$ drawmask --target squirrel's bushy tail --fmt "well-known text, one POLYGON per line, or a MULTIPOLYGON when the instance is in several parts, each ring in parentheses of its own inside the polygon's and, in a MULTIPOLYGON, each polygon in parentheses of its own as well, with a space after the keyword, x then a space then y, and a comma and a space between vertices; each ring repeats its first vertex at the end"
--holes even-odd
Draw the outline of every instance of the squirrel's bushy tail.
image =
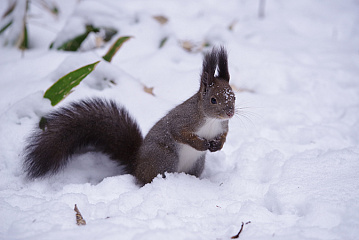
POLYGON ((138 125, 130 116, 125 108, 120 107, 112 101, 107 101, 100 99, 91 99, 73 103, 67 107, 61 108, 51 113, 44 118, 42 122, 42 129, 38 128, 28 140, 28 144, 25 150, 25 158, 24 167, 29 178, 36 178, 55 173, 67 164, 70 156, 80 149, 87 146, 93 146, 98 150, 108 154, 112 159, 117 161, 124 166, 128 173, 133 173, 136 154, 143 141, 142 135, 138 125))

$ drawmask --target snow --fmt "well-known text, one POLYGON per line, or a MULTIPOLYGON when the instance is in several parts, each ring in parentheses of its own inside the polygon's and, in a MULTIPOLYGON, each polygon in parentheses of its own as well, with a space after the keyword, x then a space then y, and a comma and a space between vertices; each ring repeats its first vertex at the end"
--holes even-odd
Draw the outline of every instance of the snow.
MULTIPOLYGON (((246 223, 238 239, 358 239, 359 231, 359 28, 359 4, 358 0, 302 1, 277 0, 265 2, 265 16, 258 18, 259 1, 240 0, 156 1, 133 0, 73 1, 57 1, 61 14, 56 18, 31 1, 28 28, 31 49, 24 52, 8 47, 0 47, 0 134, 0 239, 229 239, 238 233, 242 223, 246 223), (223 151, 207 154, 205 171, 200 179, 181 173, 167 175, 166 179, 158 178, 140 189, 131 175, 121 175, 121 171, 103 154, 91 152, 74 156, 72 161, 60 174, 32 181, 26 179, 22 167, 22 152, 27 138, 42 116, 53 108, 49 100, 41 98, 48 87, 68 72, 101 59, 114 40, 100 48, 84 52, 68 52, 48 50, 50 43, 58 37, 68 39, 67 30, 79 31, 78 23, 96 23, 119 28, 117 36, 134 36, 120 50, 110 64, 101 60, 96 69, 58 106, 62 106, 74 100, 97 96, 115 100, 126 107, 138 121, 144 134, 167 112, 197 91, 203 56, 201 52, 187 52, 180 46, 180 42, 191 41, 197 46, 205 42, 215 45, 225 45, 228 51, 230 82, 236 89, 236 106, 239 112, 230 122, 230 130, 223 151), (77 226, 73 208, 76 203, 86 222, 87 226, 77 226), (159 15, 167 17, 169 22, 162 25, 152 18, 159 15), (154 88, 155 97, 143 91, 143 85, 154 88), (168 38, 163 48, 158 48, 163 37, 168 38)), ((0 13, 5 11, 8 1, 0 1, 0 13)))

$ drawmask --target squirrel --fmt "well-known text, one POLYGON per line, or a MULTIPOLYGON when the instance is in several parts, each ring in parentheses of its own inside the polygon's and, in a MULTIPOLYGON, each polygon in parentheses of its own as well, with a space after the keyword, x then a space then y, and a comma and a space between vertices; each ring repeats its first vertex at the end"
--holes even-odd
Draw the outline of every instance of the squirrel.
POLYGON ((214 48, 204 56, 202 72, 200 78, 200 87, 198 92, 181 104, 171 110, 151 128, 144 139, 137 123, 123 106, 117 105, 114 101, 97 98, 78 101, 54 111, 45 116, 42 122, 42 129, 37 128, 27 140, 27 144, 24 153, 24 168, 28 178, 33 179, 56 173, 66 165, 75 152, 91 145, 97 150, 109 155, 111 159, 124 167, 125 172, 134 175, 139 185, 150 183, 156 176, 161 175, 165 178, 165 173, 182 172, 199 177, 204 169, 206 151, 215 152, 221 150, 225 142, 228 131, 228 123, 235 113, 235 96, 229 83, 230 76, 228 70, 227 52, 224 47, 214 48))

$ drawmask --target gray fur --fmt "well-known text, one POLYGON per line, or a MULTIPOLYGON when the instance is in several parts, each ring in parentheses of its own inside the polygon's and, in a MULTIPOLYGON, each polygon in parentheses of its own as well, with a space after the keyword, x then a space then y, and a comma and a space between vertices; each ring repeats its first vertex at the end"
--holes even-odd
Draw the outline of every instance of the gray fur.
POLYGON ((234 114, 235 97, 229 84, 229 76, 226 50, 222 46, 219 50, 215 48, 209 53, 204 58, 199 91, 183 103, 173 109, 153 126, 145 138, 143 139, 137 123, 131 118, 123 107, 116 106, 115 102, 96 99, 81 101, 55 111, 47 116, 44 125, 44 130, 39 129, 29 138, 25 153, 25 161, 24 165, 29 177, 33 178, 40 177, 53 173, 64 167, 73 153, 88 145, 92 145, 98 149, 110 155, 113 159, 126 167, 127 171, 135 176, 140 185, 151 182, 153 178, 160 174, 164 176, 166 172, 185 172, 199 177, 204 169, 206 150, 217 151, 223 147, 228 130, 228 121, 234 114), (217 69, 218 75, 214 76, 217 69))

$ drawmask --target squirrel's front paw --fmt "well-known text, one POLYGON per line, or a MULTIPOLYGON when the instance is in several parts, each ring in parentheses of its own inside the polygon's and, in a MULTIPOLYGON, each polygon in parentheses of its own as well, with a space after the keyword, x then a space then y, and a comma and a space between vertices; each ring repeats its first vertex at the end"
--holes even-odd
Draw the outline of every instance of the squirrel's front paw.
POLYGON ((211 152, 215 152, 221 150, 223 146, 222 141, 219 139, 215 139, 209 142, 210 147, 209 145, 209 149, 211 152))

